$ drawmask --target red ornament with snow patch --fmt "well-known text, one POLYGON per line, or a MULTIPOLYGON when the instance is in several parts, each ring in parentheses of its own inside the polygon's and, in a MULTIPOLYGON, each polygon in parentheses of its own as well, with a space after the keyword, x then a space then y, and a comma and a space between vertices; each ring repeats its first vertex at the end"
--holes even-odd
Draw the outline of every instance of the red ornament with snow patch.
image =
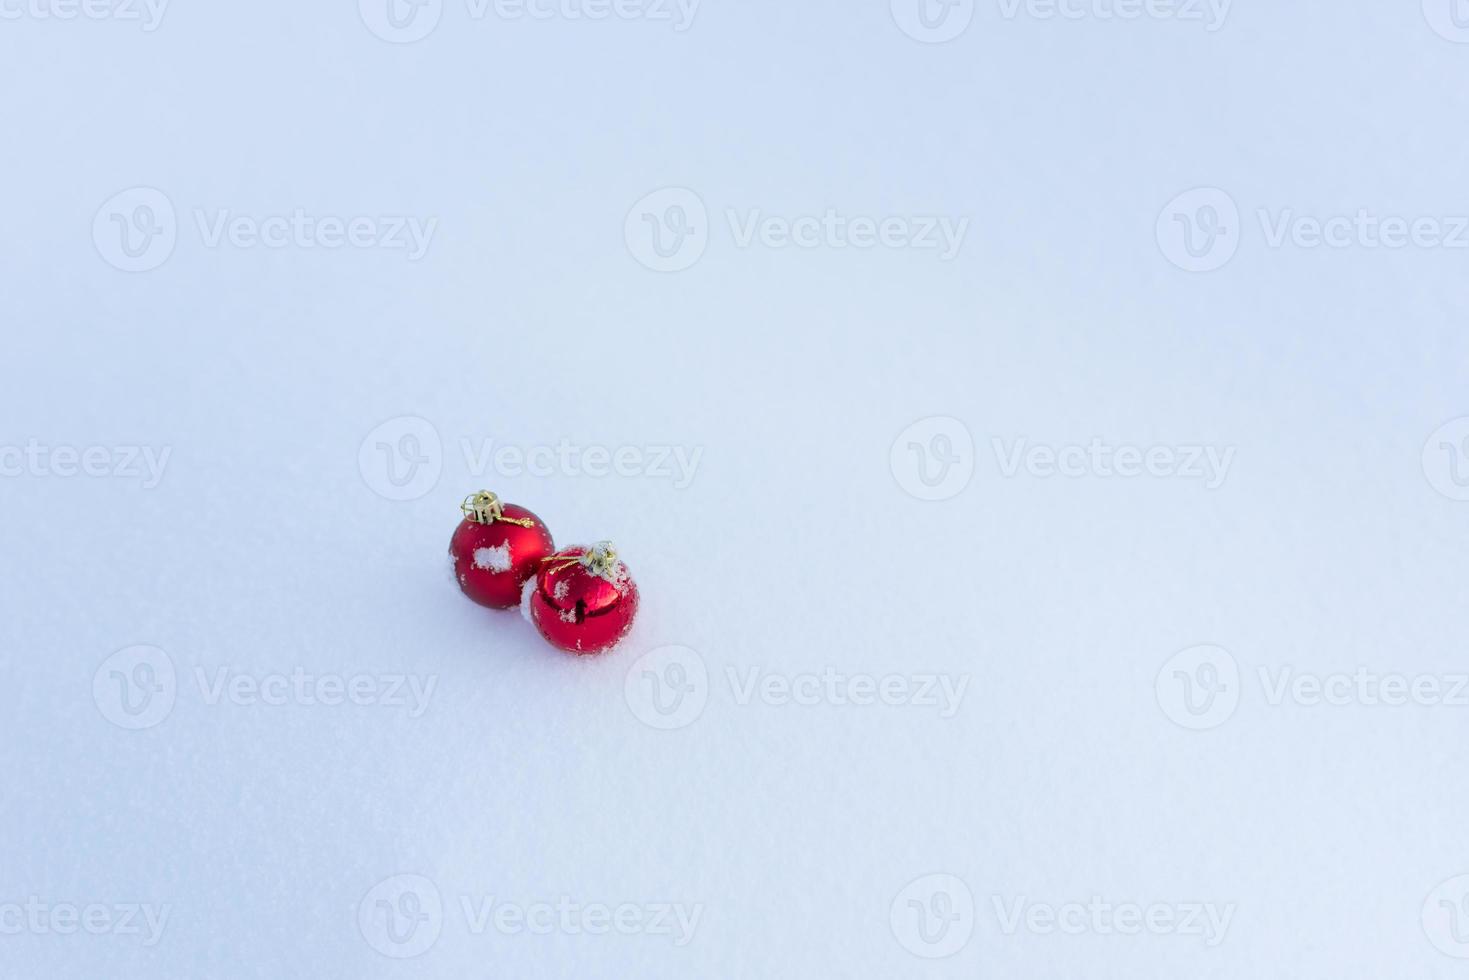
POLYGON ((559 551, 541 565, 533 587, 527 585, 524 611, 545 638, 559 649, 582 655, 599 653, 617 644, 630 630, 638 605, 638 591, 625 564, 618 558, 610 542, 601 542, 591 547, 575 546, 559 551))
POLYGON ((519 604, 524 583, 533 578, 542 561, 556 551, 550 532, 535 514, 519 506, 501 503, 494 493, 481 491, 466 498, 460 507, 465 516, 451 539, 449 550, 454 566, 455 577, 463 592, 477 603, 494 608, 509 608, 519 604))

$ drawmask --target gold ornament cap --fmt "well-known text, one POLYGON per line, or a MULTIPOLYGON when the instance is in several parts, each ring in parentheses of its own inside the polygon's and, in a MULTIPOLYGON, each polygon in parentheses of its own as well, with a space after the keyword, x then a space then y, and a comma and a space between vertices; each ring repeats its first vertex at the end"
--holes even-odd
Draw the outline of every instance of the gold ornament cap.
POLYGON ((603 540, 588 547, 579 555, 557 555, 546 559, 542 567, 549 570, 564 568, 579 564, 585 568, 592 574, 615 584, 626 578, 614 546, 611 541, 603 540))
POLYGON ((535 521, 530 519, 521 519, 505 516, 503 512, 503 504, 495 493, 487 490, 481 490, 465 497, 461 504, 461 511, 466 518, 480 524, 490 524, 499 521, 525 527, 535 527, 535 521))

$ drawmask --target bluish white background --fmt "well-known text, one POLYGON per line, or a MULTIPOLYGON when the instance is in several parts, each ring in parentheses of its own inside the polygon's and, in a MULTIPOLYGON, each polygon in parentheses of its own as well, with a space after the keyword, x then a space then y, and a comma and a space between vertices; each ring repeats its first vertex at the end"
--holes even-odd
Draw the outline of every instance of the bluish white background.
POLYGON ((1453 678, 1467 671, 1463 629, 1469 261, 1453 230, 1468 212, 1469 10, 1426 2, 1191 5, 1035 4, 965 0, 950 8, 877 0, 608 7, 427 5, 348 3, 167 4, 159 18, 122 0, 0 2, 0 326, 6 370, 0 388, 0 666, 0 974, 17 977, 980 976, 1460 976, 1469 965, 1469 784, 1461 762, 1469 705, 1272 698, 1261 676, 1453 678), (557 654, 517 614, 482 611, 456 592, 443 555, 463 495, 483 485, 540 514, 563 544, 614 538, 643 590, 642 614, 625 647, 591 661, 557 654), (477 928, 466 912, 486 903, 699 908, 693 936, 477 928), (1085 904, 1233 908, 1224 936, 1007 926, 1001 910, 1085 904), (1178 472, 1066 475, 1005 460, 1025 446, 1233 451, 1219 485, 1178 472), (741 697, 747 679, 830 675, 965 684, 957 707, 741 697), (491 446, 638 448, 645 466, 622 474, 475 465, 491 446), (298 212, 388 238, 397 217, 434 228, 423 253, 288 234, 268 248, 247 231, 298 212), (368 705, 220 693, 216 679, 301 676, 378 684, 368 705), (822 230, 807 248, 741 229, 827 215, 897 222, 893 242, 862 247, 822 230), (1358 230, 1313 246, 1308 222, 1360 214, 1424 223, 1418 242, 1383 248, 1358 230), (956 255, 902 239, 932 217, 966 224, 956 255), (156 942, 116 921, 129 904, 168 912, 156 942), (392 676, 434 685, 421 713, 387 701, 392 676), (690 481, 657 473, 658 447, 699 455, 690 481), (157 482, 124 464, 131 446, 169 455, 157 482), (106 910, 95 934, 55 918, 56 905, 106 910), (54 449, 97 450, 91 477, 54 449), (1219 695, 1217 711, 1180 686, 1191 677, 1219 695))

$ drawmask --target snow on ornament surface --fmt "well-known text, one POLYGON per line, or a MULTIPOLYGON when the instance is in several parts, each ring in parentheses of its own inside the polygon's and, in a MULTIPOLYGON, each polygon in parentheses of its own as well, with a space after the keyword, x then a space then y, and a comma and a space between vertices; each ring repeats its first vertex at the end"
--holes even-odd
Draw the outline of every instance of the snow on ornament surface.
POLYGON ((476 548, 473 554, 473 567, 494 572, 506 572, 511 570, 512 566, 511 546, 508 541, 500 546, 476 548))

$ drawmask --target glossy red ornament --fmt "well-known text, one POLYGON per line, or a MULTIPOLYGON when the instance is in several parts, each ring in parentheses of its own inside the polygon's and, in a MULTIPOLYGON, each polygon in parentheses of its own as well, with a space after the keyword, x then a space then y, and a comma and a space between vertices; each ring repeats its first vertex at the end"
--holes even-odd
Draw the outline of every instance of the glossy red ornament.
POLYGON ((527 589, 528 616, 547 640, 562 650, 582 655, 599 653, 612 647, 628 633, 637 610, 639 594, 625 564, 619 560, 609 541, 589 547, 577 546, 564 549, 545 561, 537 574, 534 589, 527 589))
POLYGON ((461 507, 465 517, 454 533, 449 548, 456 579, 465 595, 480 604, 494 608, 509 608, 519 604, 524 583, 534 576, 542 561, 556 550, 550 532, 536 515, 522 507, 501 503, 493 492, 481 491, 465 499, 461 507))

